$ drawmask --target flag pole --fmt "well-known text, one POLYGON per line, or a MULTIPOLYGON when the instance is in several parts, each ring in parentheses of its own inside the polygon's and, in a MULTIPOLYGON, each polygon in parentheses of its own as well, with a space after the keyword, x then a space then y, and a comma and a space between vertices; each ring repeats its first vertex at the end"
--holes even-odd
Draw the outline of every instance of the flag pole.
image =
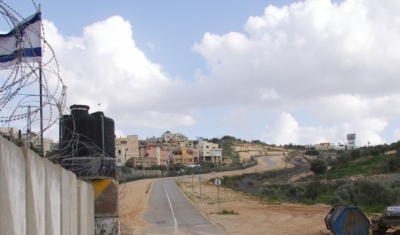
MULTIPOLYGON (((40 95, 39 93, 40 101, 40 141, 41 147, 40 151, 42 155, 42 157, 45 157, 44 153, 43 132, 43 110, 42 91, 42 58, 43 56, 42 53, 40 58, 39 65, 39 85, 40 95)), ((39 14, 41 14, 41 3, 40 5, 39 3, 38 8, 39 14)), ((40 27, 40 39, 42 35, 41 29, 40 27)), ((40 16, 40 22, 41 20, 41 15, 40 16)))

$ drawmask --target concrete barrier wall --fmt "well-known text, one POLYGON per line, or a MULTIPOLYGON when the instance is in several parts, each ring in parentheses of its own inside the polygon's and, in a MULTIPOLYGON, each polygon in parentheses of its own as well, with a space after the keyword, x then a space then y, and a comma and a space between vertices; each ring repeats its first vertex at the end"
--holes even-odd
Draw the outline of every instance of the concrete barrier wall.
POLYGON ((27 164, 26 173, 27 173, 26 177, 27 183, 26 187, 27 213, 27 229, 29 232, 29 234, 35 235, 46 234, 46 214, 45 207, 46 209, 45 188, 45 162, 33 152, 27 150, 29 149, 24 149, 24 153, 26 157, 26 166, 27 164))
POLYGON ((16 147, 14 144, 0 137, 0 224, 1 234, 27 234, 26 225, 26 189, 26 175, 25 171, 26 167, 25 159, 21 149, 16 147))
POLYGON ((59 235, 94 234, 94 206, 93 189, 92 185, 83 181, 77 180, 74 174, 54 164, 46 159, 40 157, 32 151, 28 149, 18 147, 0 136, 0 234, 17 235, 59 235))
POLYGON ((94 208, 93 191, 93 187, 82 181, 80 181, 79 180, 77 189, 78 193, 78 197, 77 201, 78 205, 78 235, 87 235, 94 234, 94 208))
POLYGON ((68 171, 61 171, 61 209, 64 213, 61 213, 61 229, 62 235, 67 235, 78 234, 77 221, 78 204, 77 199, 78 199, 77 188, 77 183, 78 181, 76 177, 72 172, 68 171))

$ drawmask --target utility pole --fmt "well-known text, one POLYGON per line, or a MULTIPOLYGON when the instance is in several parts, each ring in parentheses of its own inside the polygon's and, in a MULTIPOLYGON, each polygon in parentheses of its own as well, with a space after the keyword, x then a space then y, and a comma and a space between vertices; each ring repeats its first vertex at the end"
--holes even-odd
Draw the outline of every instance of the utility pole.
MULTIPOLYGON (((38 106, 33 106, 27 105, 29 106, 20 106, 22 107, 26 107, 28 108, 27 119, 27 123, 26 140, 26 147, 30 148, 31 138, 31 122, 32 124, 31 115, 31 107, 36 107, 38 106)), ((41 140, 41 144, 42 142, 44 140, 41 140)))

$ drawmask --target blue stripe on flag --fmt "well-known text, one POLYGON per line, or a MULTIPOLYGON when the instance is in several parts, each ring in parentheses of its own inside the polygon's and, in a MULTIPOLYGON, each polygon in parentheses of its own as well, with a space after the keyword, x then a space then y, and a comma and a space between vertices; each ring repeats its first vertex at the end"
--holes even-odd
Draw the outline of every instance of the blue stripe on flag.
POLYGON ((41 47, 36 47, 38 48, 26 48, 19 50, 17 50, 10 54, 4 55, 0 55, 0 63, 5 63, 16 59, 19 55, 22 57, 40 57, 42 56, 42 52, 41 47))

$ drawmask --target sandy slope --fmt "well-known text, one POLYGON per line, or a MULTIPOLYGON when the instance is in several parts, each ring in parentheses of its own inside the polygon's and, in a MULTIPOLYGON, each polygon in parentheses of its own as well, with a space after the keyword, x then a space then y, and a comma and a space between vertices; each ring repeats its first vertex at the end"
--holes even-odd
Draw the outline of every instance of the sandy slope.
MULTIPOLYGON (((205 180, 201 184, 201 198, 200 195, 200 181, 189 176, 178 181, 179 186, 201 211, 223 230, 230 234, 301 234, 305 235, 330 234, 329 230, 325 229, 324 219, 331 207, 324 205, 306 206, 294 204, 284 204, 274 205, 268 204, 253 196, 221 187, 219 188, 220 204, 217 203, 217 187, 212 183, 208 181, 211 177, 244 173, 236 171, 204 175, 205 180), (220 210, 232 211, 238 214, 226 215, 221 215, 216 213, 220 210)), ((139 234, 143 227, 148 226, 142 218, 147 206, 148 194, 149 188, 153 180, 142 180, 125 184, 121 191, 120 209, 122 234, 139 234)), ((268 168, 268 163, 262 162, 257 166, 245 170, 245 172, 253 172, 268 168)), ((281 156, 271 156, 277 164, 274 168, 284 167, 281 156)))

